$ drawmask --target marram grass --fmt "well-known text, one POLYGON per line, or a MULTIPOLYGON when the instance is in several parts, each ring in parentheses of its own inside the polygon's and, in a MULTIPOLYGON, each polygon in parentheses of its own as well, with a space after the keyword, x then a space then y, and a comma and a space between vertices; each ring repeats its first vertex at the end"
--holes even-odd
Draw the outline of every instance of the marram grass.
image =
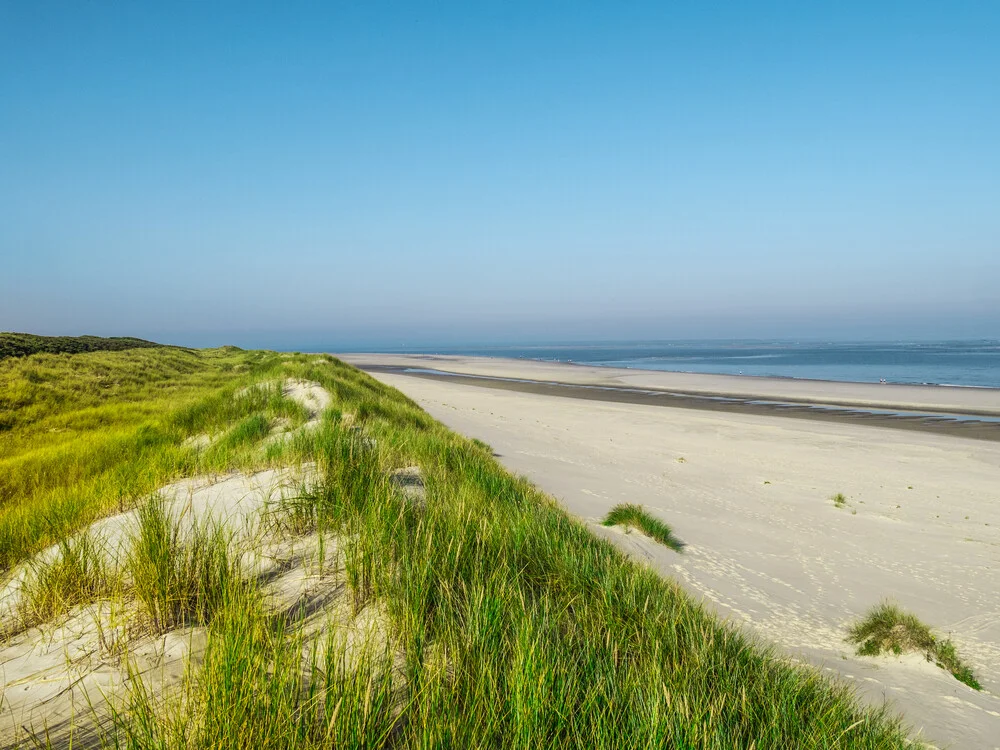
POLYGON ((138 526, 131 540, 127 561, 128 578, 132 592, 155 630, 161 632, 183 625, 208 623, 236 585, 241 585, 239 569, 229 535, 224 528, 216 525, 196 525, 187 536, 182 536, 179 522, 168 514, 165 503, 155 496, 138 508, 138 526))
MULTIPOLYGON (((351 650, 337 627, 313 634, 297 618, 269 610, 257 587, 228 562, 238 553, 213 536, 199 543, 213 554, 186 552, 154 505, 147 506, 146 540, 135 541, 133 579, 146 581, 145 607, 163 612, 160 622, 206 622, 209 643, 201 667, 190 671, 182 692, 163 701, 140 680, 99 731, 106 747, 166 748, 432 748, 910 748, 905 730, 886 708, 862 707, 850 689, 810 668, 794 664, 715 618, 671 581, 627 558, 527 482, 506 472, 484 448, 445 429, 398 392, 335 360, 259 353, 219 353, 222 364, 249 366, 239 373, 208 366, 182 399, 157 402, 143 417, 153 421, 145 454, 126 439, 120 465, 111 462, 95 474, 82 471, 77 486, 119 472, 124 480, 110 485, 121 497, 85 493, 59 528, 73 528, 118 506, 136 506, 154 481, 208 469, 314 459, 323 480, 274 512, 288 516, 282 527, 300 533, 316 528, 340 538, 354 612, 376 606, 387 618, 388 633, 351 650), (230 395, 254 381, 292 376, 321 382, 335 402, 316 429, 265 450, 255 429, 250 440, 219 454, 182 452, 181 440, 203 432, 223 432, 256 413, 271 420, 267 409, 220 416, 230 395), (413 503, 387 480, 391 469, 419 465, 426 485, 426 502, 413 503), (153 457, 161 469, 135 482, 136 463, 153 457), (174 614, 172 601, 211 603, 174 614)), ((67 497, 50 488, 41 494, 15 484, 12 501, 27 492, 35 506, 54 514, 67 497)), ((48 530, 6 549, 7 560, 22 558, 45 539, 48 530)), ((128 436, 138 420, 129 415, 117 424, 128 436)))
POLYGON ((928 660, 951 673, 955 678, 976 690, 982 690, 970 667, 961 661, 954 645, 950 639, 940 640, 929 627, 912 614, 904 611, 896 605, 889 602, 882 602, 871 609, 864 619, 852 625, 847 639, 858 646, 858 655, 874 656, 884 653, 899 655, 908 652, 920 653, 928 660))
POLYGON ((283 418, 293 427, 306 420, 302 407, 284 396, 274 383, 287 371, 307 372, 304 355, 292 362, 275 353, 223 349, 195 351, 163 348, 77 354, 39 354, 0 361, 0 577, 19 562, 102 516, 125 510, 159 487, 175 479, 199 473, 253 468, 284 459, 287 452, 279 447, 266 457, 258 445, 272 424, 283 418), (209 451, 199 452, 184 441, 201 436, 219 436, 209 451))
POLYGON ((636 528, 649 537, 678 552, 683 550, 683 543, 674 536, 670 526, 650 514, 641 506, 633 504, 619 504, 612 508, 603 521, 604 526, 624 526, 628 528, 636 528))
POLYGON ((98 600, 111 598, 119 593, 120 581, 108 565, 103 551, 90 533, 85 533, 59 541, 55 554, 46 559, 33 561, 26 572, 21 589, 20 621, 16 629, 25 629, 50 620, 75 606, 98 600))

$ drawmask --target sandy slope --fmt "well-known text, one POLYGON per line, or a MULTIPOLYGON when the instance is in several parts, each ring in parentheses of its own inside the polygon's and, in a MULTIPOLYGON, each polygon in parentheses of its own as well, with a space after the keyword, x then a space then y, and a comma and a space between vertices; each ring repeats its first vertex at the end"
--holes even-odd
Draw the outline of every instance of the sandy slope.
MULTIPOLYGON (((715 609, 793 654, 846 677, 873 701, 887 697, 926 738, 946 747, 1000 748, 1000 444, 859 425, 588 401, 498 390, 395 374, 375 376, 398 388, 451 428, 489 442, 509 468, 525 475, 584 519, 596 521, 616 502, 639 502, 669 522, 688 547, 680 556, 640 537, 593 526, 683 585, 715 609), (952 637, 986 689, 979 694, 921 658, 861 659, 843 641, 846 625, 884 597, 891 597, 952 637), (840 491, 850 498, 847 509, 837 509, 829 498, 840 491)), ((590 368, 516 363, 517 375, 564 380, 590 368)), ((464 371, 512 375, 516 365, 464 359, 464 371)), ((985 398, 961 395, 987 407, 985 398)))
MULTIPOLYGON (((55 748, 97 743, 95 725, 108 717, 108 701, 122 701, 134 679, 142 679, 148 689, 160 694, 180 686, 188 669, 199 665, 208 639, 206 627, 182 627, 156 634, 139 618, 137 602, 127 599, 123 601, 100 601, 78 607, 67 615, 0 640, 0 748, 35 746, 29 735, 46 736, 55 748)), ((223 524, 233 535, 234 549, 244 551, 241 561, 248 575, 257 575, 274 610, 293 612, 311 634, 335 621, 353 643, 384 627, 384 615, 375 607, 356 617, 349 606, 335 539, 324 538, 322 546, 317 534, 287 539, 261 519, 281 496, 291 496, 318 479, 314 465, 300 467, 187 478, 165 486, 158 493, 184 537, 196 526, 212 522, 223 524)), ((113 567, 122 568, 138 524, 136 510, 130 510, 92 523, 89 532, 113 567)), ((318 426, 321 413, 331 402, 330 394, 317 383, 290 379, 283 384, 284 394, 304 405, 310 419, 300 430, 318 426)), ((19 567, 0 588, 0 633, 16 624, 26 566, 19 567)), ((35 561, 51 560, 60 553, 55 545, 39 554, 35 561)), ((293 433, 277 433, 281 440, 293 433)))
MULTIPOLYGON (((75 731, 77 743, 85 736, 92 716, 103 716, 106 697, 123 695, 130 678, 128 663, 156 692, 180 685, 190 656, 198 661, 205 645, 205 627, 181 628, 164 633, 130 637, 137 603, 101 601, 75 609, 69 617, 26 630, 0 644, 0 748, 12 745, 30 732, 47 732, 58 747, 64 745, 75 731)), ((170 516, 179 520, 181 529, 189 532, 193 525, 213 519, 226 524, 236 535, 256 538, 259 514, 280 495, 295 493, 308 476, 288 470, 268 470, 249 475, 233 474, 217 478, 204 477, 182 480, 160 489, 170 516)), ((129 540, 137 528, 136 511, 128 511, 94 523, 89 530, 113 565, 123 566, 129 540)), ((0 592, 0 626, 9 625, 18 608, 21 576, 16 574, 0 592)), ((40 554, 50 558, 58 554, 56 547, 40 554)), ((267 566, 275 567, 275 553, 267 558, 267 566)), ((256 568, 265 569, 260 560, 247 561, 256 568)))

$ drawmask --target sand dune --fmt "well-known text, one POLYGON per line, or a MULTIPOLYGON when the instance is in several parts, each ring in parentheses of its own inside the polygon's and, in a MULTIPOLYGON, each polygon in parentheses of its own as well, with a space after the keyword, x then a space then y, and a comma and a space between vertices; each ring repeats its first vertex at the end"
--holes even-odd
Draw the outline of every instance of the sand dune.
MULTIPOLYGON (((20 614, 23 585, 35 563, 57 560, 62 551, 57 544, 39 553, 31 562, 18 566, 0 586, 0 748, 31 747, 42 737, 54 747, 100 746, 100 727, 107 727, 111 706, 120 707, 141 679, 145 689, 160 697, 180 688, 188 671, 200 666, 207 646, 208 626, 183 624, 160 632, 143 619, 140 606, 131 595, 79 605, 63 616, 22 629, 20 614)), ((231 536, 231 548, 239 557, 245 575, 259 583, 269 608, 295 617, 309 636, 334 626, 346 637, 348 657, 371 635, 385 633, 385 615, 379 607, 369 607, 362 613, 353 612, 335 536, 313 532, 300 537, 286 533, 268 517, 282 497, 292 497, 319 480, 314 463, 303 466, 185 478, 160 488, 157 493, 182 540, 188 540, 196 528, 211 524, 222 525, 231 536)), ((139 512, 133 509, 99 520, 86 529, 111 568, 126 577, 129 549, 139 529, 139 512)), ((321 413, 333 399, 319 383, 290 379, 283 384, 283 393, 304 406, 310 419, 299 430, 318 426, 321 413)), ((411 493, 421 488, 419 473, 411 471, 406 475, 411 493)))
MULTIPOLYGON (((795 656, 844 677, 874 702, 889 699, 926 738, 944 747, 1000 748, 1000 443, 861 425, 561 398, 381 372, 375 376, 401 390, 450 427, 490 443, 508 467, 523 474, 629 552, 676 579, 715 610, 795 656), (847 625, 887 596, 952 638, 985 687, 978 693, 920 657, 860 658, 844 640, 847 625), (596 525, 611 506, 623 502, 640 503, 672 525, 687 547, 681 556, 640 536, 596 525), (846 508, 837 508, 829 498, 840 491, 849 498, 846 508)), ((737 384, 759 396, 849 399, 853 403, 892 404, 897 408, 1000 411, 995 391, 747 380, 737 384)), ((615 382, 713 391, 740 378, 665 374, 473 358, 447 358, 446 369, 470 373, 574 382, 615 382)), ((351 363, 441 367, 443 363, 405 357, 344 356, 351 363)))

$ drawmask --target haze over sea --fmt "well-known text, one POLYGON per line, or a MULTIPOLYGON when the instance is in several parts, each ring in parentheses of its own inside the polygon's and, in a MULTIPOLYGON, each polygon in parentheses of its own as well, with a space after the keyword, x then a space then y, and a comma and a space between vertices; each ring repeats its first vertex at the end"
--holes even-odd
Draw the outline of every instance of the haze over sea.
POLYGON ((920 342, 847 342, 701 341, 680 341, 555 344, 548 345, 427 348, 415 347, 383 348, 381 350, 410 353, 451 354, 532 359, 651 370, 844 381, 925 384, 1000 388, 1000 340, 920 342))

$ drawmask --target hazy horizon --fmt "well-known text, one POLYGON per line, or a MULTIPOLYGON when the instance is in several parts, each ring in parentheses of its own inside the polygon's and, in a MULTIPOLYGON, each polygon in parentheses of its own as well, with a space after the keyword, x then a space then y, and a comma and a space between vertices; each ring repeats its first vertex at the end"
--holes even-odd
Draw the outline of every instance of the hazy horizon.
POLYGON ((1000 5, 984 2, 882 4, 845 3, 823 8, 771 2, 723 8, 692 4, 579 5, 489 4, 270 6, 256 3, 166 6, 41 3, 0 5, 0 329, 48 334, 130 335, 186 345, 355 348, 693 339, 919 340, 1000 338, 1000 44, 1000 5))
POLYGON ((679 346, 689 344, 743 345, 747 344, 784 346, 837 345, 859 344, 864 345, 893 344, 974 343, 1000 344, 1000 338, 988 336, 942 337, 902 337, 882 336, 860 337, 813 336, 759 337, 727 337, 711 336, 688 338, 630 338, 620 337, 598 338, 544 338, 524 336, 513 338, 427 338, 413 337, 335 338, 294 334, 247 334, 230 337, 208 336, 165 338, 158 342, 179 346, 210 347, 228 344, 249 348, 261 348, 279 351, 336 352, 418 352, 466 353, 477 350, 518 350, 590 347, 631 347, 652 345, 679 346))

